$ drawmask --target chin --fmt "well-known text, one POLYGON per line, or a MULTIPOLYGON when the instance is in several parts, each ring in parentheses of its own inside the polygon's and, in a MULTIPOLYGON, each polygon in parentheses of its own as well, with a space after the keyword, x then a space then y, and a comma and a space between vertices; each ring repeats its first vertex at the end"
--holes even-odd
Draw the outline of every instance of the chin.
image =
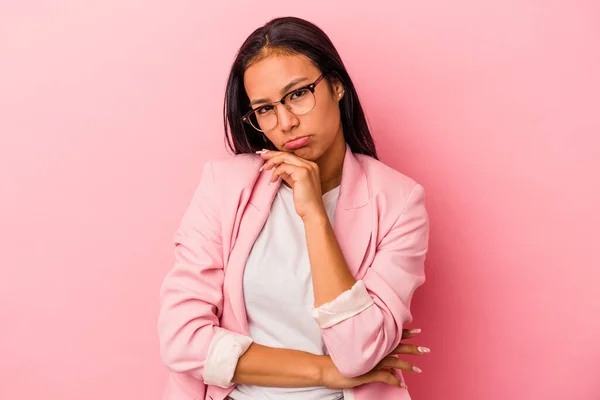
POLYGON ((314 161, 319 157, 315 157, 315 153, 318 153, 309 145, 307 146, 293 150, 291 152, 299 157, 303 158, 310 161, 314 161))

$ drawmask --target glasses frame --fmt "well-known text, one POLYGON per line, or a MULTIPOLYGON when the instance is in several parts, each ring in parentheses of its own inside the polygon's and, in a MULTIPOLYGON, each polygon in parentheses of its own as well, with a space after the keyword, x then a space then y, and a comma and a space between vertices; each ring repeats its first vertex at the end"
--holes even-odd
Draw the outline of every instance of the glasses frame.
MULTIPOLYGON (((307 114, 313 110, 315 106, 313 106, 310 110, 305 113, 301 114, 296 114, 292 112, 289 106, 285 104, 285 98, 290 95, 298 91, 304 90, 308 89, 314 95, 316 87, 325 77, 326 73, 322 73, 313 83, 295 89, 288 92, 278 101, 261 105, 254 108, 249 111, 242 117, 242 121, 248 124, 257 131, 262 132, 267 132, 262 130, 255 127, 252 123, 250 119, 251 114, 263 107, 268 106, 274 106, 279 103, 280 103, 290 112, 295 115, 303 115, 307 114)), ((267 131, 269 131, 276 128, 280 122, 277 120, 277 124, 272 128, 267 131)), ((315 104, 316 106, 316 97, 315 99, 315 104)))

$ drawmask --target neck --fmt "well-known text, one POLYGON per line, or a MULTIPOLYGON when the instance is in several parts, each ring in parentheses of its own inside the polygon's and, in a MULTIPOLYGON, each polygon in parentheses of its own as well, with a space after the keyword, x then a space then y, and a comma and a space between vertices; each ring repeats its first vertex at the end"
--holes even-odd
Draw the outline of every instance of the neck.
POLYGON ((334 141, 327 151, 318 159, 315 161, 319 167, 322 193, 325 193, 341 184, 342 171, 346 148, 346 145, 343 134, 340 130, 334 141))

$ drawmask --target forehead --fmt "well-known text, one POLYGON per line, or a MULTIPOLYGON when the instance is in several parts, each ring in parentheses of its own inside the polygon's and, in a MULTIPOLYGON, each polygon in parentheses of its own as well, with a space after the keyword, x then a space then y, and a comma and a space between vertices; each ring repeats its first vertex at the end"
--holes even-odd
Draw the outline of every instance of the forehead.
POLYGON ((274 99, 280 95, 281 89, 294 79, 305 77, 310 78, 306 83, 317 78, 319 74, 319 70, 316 67, 306 56, 298 55, 272 54, 261 59, 247 68, 244 74, 244 85, 248 96, 251 100, 255 98, 269 98, 274 99))

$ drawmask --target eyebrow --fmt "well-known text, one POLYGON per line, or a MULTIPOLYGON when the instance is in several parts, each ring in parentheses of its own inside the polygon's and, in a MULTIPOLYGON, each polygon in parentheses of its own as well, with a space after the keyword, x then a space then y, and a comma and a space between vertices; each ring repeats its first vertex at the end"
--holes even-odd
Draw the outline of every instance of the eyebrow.
MULTIPOLYGON (((282 95, 288 92, 289 89, 300 83, 308 80, 310 78, 306 77, 300 77, 302 78, 297 78, 291 81, 281 89, 281 93, 282 95)), ((270 99, 259 99, 251 101, 250 105, 253 106, 260 103, 268 103, 270 99)))

